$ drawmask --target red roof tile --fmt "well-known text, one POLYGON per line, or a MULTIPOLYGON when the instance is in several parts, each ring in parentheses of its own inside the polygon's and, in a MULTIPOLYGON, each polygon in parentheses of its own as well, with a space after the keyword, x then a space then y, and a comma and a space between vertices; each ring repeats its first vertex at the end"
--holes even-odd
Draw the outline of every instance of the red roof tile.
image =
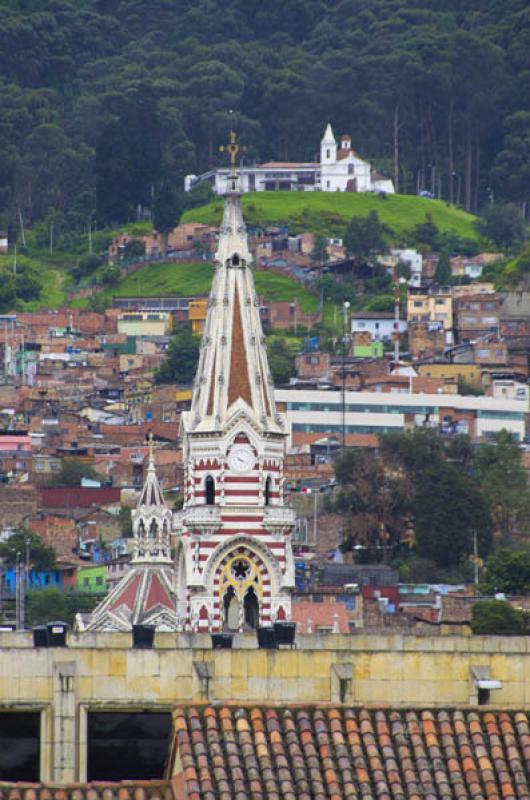
POLYGON ((16 783, 0 782, 0 797, 4 800, 66 800, 70 799, 75 800, 180 800, 180 795, 174 792, 171 782, 162 780, 140 781, 131 780, 122 782, 107 782, 101 781, 84 784, 79 783, 62 785, 50 785, 35 783, 16 783))
POLYGON ((203 706, 176 709, 174 713, 174 742, 178 749, 187 796, 203 800, 226 799, 353 800, 372 798, 379 800, 449 800, 460 798, 529 800, 530 732, 527 713, 429 710, 407 710, 336 708, 219 707, 203 706))
POLYGON ((329 602, 317 603, 310 601, 296 601, 292 602, 291 617, 292 621, 297 623, 297 629, 299 633, 314 633, 323 628, 327 628, 332 629, 338 626, 338 632, 343 633, 349 633, 348 613, 344 603, 336 602, 329 602))

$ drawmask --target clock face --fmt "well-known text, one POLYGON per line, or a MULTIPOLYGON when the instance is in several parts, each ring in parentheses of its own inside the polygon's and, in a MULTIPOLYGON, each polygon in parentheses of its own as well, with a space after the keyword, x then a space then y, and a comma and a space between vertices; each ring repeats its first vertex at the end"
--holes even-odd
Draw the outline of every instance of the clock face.
POLYGON ((231 470, 241 473, 247 472, 251 470, 254 464, 254 456, 252 451, 247 447, 237 447, 232 449, 228 457, 228 464, 231 470))

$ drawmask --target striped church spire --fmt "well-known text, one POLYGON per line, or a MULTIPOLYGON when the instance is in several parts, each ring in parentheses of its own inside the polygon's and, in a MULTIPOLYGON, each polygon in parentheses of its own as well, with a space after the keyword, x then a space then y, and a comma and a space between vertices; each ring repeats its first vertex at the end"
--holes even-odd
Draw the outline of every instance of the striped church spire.
POLYGON ((252 269, 252 258, 248 245, 246 228, 243 219, 236 178, 231 190, 225 197, 224 211, 215 260, 215 269, 194 389, 191 412, 185 416, 184 423, 187 429, 202 432, 220 430, 238 410, 252 419, 252 423, 261 429, 282 432, 281 421, 275 410, 273 383, 269 369, 252 269))
POLYGON ((177 616, 183 629, 205 631, 251 628, 290 616, 290 594, 294 584, 294 564, 290 539, 295 513, 284 505, 283 463, 287 433, 283 416, 276 412, 273 383, 269 370, 252 269, 252 263, 242 211, 235 164, 238 148, 233 131, 227 148, 232 166, 215 260, 215 269, 190 411, 181 416, 181 433, 185 471, 183 509, 175 515, 176 549, 177 616))

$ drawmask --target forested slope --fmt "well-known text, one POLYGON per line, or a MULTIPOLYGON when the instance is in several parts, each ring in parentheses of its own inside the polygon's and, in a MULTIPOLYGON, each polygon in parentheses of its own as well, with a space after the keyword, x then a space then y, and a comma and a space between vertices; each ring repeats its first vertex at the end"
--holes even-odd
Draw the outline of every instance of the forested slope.
POLYGON ((355 149, 396 178, 400 192, 412 193, 423 186, 474 211, 491 197, 525 203, 530 183, 530 9, 524 0, 301 0, 85 0, 0 0, 0 226, 54 222, 56 238, 96 217, 100 224, 121 223, 133 217, 139 207, 149 207, 163 175, 180 186, 184 173, 201 171, 219 162, 218 145, 225 140, 231 120, 248 148, 245 159, 313 159, 326 122, 331 119, 337 133, 351 132, 355 149))

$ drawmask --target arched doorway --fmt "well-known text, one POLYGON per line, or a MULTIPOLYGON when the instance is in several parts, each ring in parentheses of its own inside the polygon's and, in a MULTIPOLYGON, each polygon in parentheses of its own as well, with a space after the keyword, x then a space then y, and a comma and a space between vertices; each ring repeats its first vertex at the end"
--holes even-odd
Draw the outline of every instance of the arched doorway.
POLYGON ((250 587, 246 593, 244 599, 244 619, 245 625, 255 630, 259 625, 259 602, 253 587, 250 587))

